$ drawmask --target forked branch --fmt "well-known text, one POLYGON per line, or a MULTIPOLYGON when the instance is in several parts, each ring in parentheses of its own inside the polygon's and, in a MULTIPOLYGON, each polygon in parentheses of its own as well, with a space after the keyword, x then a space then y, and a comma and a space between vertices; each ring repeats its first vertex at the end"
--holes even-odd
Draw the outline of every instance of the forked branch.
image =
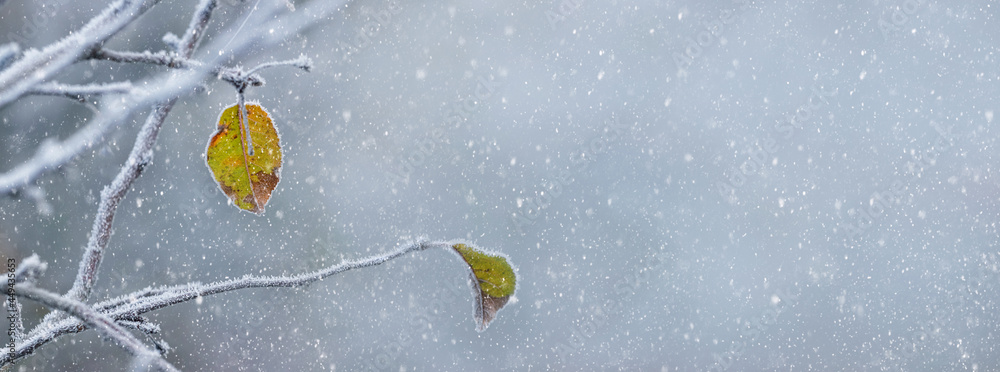
POLYGON ((36 287, 29 283, 23 283, 15 286, 15 293, 19 296, 34 300, 52 309, 66 312, 87 326, 96 330, 116 343, 138 359, 151 361, 161 371, 179 371, 159 354, 148 347, 132 334, 105 314, 101 314, 85 304, 36 287))
POLYGON ((357 260, 351 260, 309 273, 290 276, 250 276, 205 284, 195 283, 184 285, 147 289, 113 299, 100 302, 91 307, 63 296, 52 295, 38 295, 39 290, 27 283, 17 284, 14 289, 17 294, 34 299, 39 298, 48 306, 70 313, 75 318, 66 318, 53 321, 45 327, 38 327, 20 343, 16 344, 14 354, 6 353, 0 358, 0 367, 5 366, 31 353, 39 347, 63 335, 80 332, 89 328, 104 327, 107 323, 102 320, 98 325, 81 317, 90 317, 89 319, 105 319, 119 323, 123 320, 134 322, 140 315, 156 310, 202 297, 248 288, 283 287, 296 287, 305 286, 328 277, 354 269, 375 266, 413 252, 430 248, 450 248, 450 243, 441 241, 437 242, 419 241, 404 245, 390 252, 357 260), (88 310, 94 312, 83 314, 73 313, 88 310), (80 310, 78 305, 81 305, 87 309, 80 310), (95 313, 101 317, 92 317, 95 313))

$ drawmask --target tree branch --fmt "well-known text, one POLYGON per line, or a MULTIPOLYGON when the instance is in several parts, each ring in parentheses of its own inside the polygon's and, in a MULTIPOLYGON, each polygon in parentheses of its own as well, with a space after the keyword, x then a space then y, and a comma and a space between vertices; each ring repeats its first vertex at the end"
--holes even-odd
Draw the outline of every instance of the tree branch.
MULTIPOLYGON (((87 58, 122 63, 139 63, 163 66, 170 68, 183 69, 190 69, 205 66, 201 62, 180 56, 175 53, 170 53, 163 51, 153 53, 148 51, 142 52, 131 52, 102 49, 98 49, 91 53, 87 58)), ((258 74, 249 74, 243 73, 241 69, 236 67, 217 66, 212 68, 212 73, 217 74, 220 79, 232 83, 233 79, 240 78, 247 81, 252 85, 259 86, 263 84, 263 80, 258 74)), ((299 59, 284 62, 298 62, 302 57, 299 59)), ((304 68, 297 65, 296 66, 304 69, 308 72, 308 68, 304 68)))
MULTIPOLYGON (((133 183, 140 175, 144 167, 152 160, 153 150, 160 128, 176 102, 178 98, 172 98, 163 103, 155 105, 138 135, 126 163, 109 186, 102 190, 101 198, 90 238, 79 269, 75 282, 66 295, 71 300, 86 301, 92 291, 103 256, 104 251, 110 239, 112 224, 117 207, 133 183)), ((181 44, 180 56, 186 59, 190 57, 204 32, 213 10, 216 6, 216 0, 202 0, 192 20, 181 44)))
MULTIPOLYGON (((300 287, 349 270, 375 266, 413 252, 433 248, 450 248, 452 243, 441 241, 434 242, 418 241, 400 247, 387 253, 356 260, 351 260, 309 273, 290 276, 249 276, 206 284, 196 283, 152 289, 147 289, 95 304, 93 309, 113 320, 133 320, 145 313, 206 296, 249 288, 278 287, 300 287)), ((77 319, 68 318, 48 322, 44 328, 40 326, 25 338, 25 341, 15 346, 15 354, 5 353, 0 359, 0 367, 7 365, 18 359, 30 354, 37 348, 65 334, 81 332, 92 326, 77 319)), ((14 288, 20 290, 20 284, 14 288)))
POLYGON ((133 183, 139 176, 144 168, 152 159, 155 142, 163 122, 177 99, 172 99, 164 104, 155 107, 140 131, 130 155, 125 164, 110 185, 104 188, 101 193, 101 197, 90 237, 75 281, 72 288, 66 293, 67 298, 79 301, 86 301, 89 296, 96 281, 99 268, 103 258, 103 252, 110 240, 113 221, 117 207, 133 183))
POLYGON ((134 356, 138 358, 150 360, 161 370, 168 371, 180 371, 160 356, 161 355, 150 349, 133 335, 106 315, 99 313, 92 308, 81 302, 63 297, 36 287, 28 283, 23 283, 14 286, 16 294, 20 296, 31 299, 55 310, 60 310, 72 315, 88 326, 105 335, 134 356))
POLYGON ((122 94, 127 94, 132 90, 132 86, 130 82, 123 82, 99 84, 77 85, 69 85, 52 82, 37 85, 29 90, 26 94, 58 96, 65 96, 79 101, 83 101, 85 95, 122 94))
POLYGON ((103 120, 99 117, 92 120, 82 129, 76 132, 64 141, 60 141, 54 138, 49 138, 43 141, 32 157, 27 161, 20 164, 6 173, 0 174, 0 194, 11 193, 29 184, 42 174, 50 170, 56 169, 74 158, 77 154, 99 142, 106 133, 125 119, 126 113, 120 113, 118 120, 103 120))
POLYGON ((298 58, 288 60, 263 63, 245 72, 246 75, 252 75, 261 70, 268 68, 280 66, 292 66, 308 72, 312 69, 312 60, 302 53, 298 58))
POLYGON ((81 60, 88 59, 103 60, 121 63, 139 63, 163 66, 171 68, 186 69, 202 66, 200 62, 179 56, 175 53, 169 53, 164 51, 154 52, 145 51, 143 52, 132 52, 111 50, 100 48, 85 56, 81 60))
MULTIPOLYGON (((346 261, 314 272, 290 276, 254 276, 248 275, 241 278, 228 280, 207 284, 201 284, 197 283, 163 288, 157 290, 158 294, 150 296, 140 297, 128 302, 118 299, 112 300, 120 305, 106 309, 112 317, 129 316, 138 316, 144 313, 191 300, 197 298, 247 288, 280 287, 299 287, 308 285, 333 275, 355 269, 376 266, 409 253, 430 248, 451 248, 451 243, 441 241, 435 242, 420 241, 399 247, 395 250, 382 255, 372 256, 357 260, 346 261)), ((99 308, 104 304, 100 303, 95 306, 99 308)))
POLYGON ((0 107, 3 107, 24 95, 37 84, 50 78, 57 72, 76 61, 79 57, 108 39, 160 1, 161 0, 117 0, 100 14, 91 20, 79 30, 40 51, 25 53, 24 57, 6 69, 0 71, 0 107))

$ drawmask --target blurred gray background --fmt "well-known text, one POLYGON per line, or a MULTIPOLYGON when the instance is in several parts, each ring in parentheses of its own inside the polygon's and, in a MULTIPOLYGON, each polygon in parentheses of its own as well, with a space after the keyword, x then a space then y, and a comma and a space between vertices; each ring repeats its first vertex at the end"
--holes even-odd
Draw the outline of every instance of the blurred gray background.
MULTIPOLYGON (((94 299, 116 296, 153 285, 207 282, 250 274, 294 274, 391 249, 412 238, 465 239, 508 254, 521 275, 517 295, 483 334, 474 331, 472 298, 461 264, 449 252, 419 252, 376 267, 338 275, 302 289, 254 289, 218 295, 151 313, 174 349, 168 358, 184 371, 291 370, 648 370, 661 371, 908 370, 999 370, 998 311, 1000 185, 995 164, 1000 64, 998 4, 991 1, 694 1, 396 2, 356 0, 318 27, 232 64, 249 65, 307 54, 316 64, 311 74, 284 67, 263 72, 268 84, 247 94, 273 113, 286 152, 281 180, 262 217, 238 211, 216 187, 203 157, 220 112, 237 100, 229 84, 211 80, 205 92, 182 100, 163 127, 153 164, 146 169, 120 208, 94 299)), ((37 252, 50 266, 40 285, 62 292, 71 286, 100 194, 127 156, 144 113, 67 166, 38 180, 45 199, 0 197, 0 249, 18 259, 37 252)), ((63 98, 29 97, 0 110, 0 171, 25 161, 46 137, 68 137, 92 115, 86 107, 63 98)), ((11 2, 0 9, 0 34, 26 48, 48 45, 98 13, 106 2, 11 2)), ((64 337, 17 364, 25 371, 102 371, 128 368, 128 355, 92 332, 64 337)), ((164 32, 182 32, 196 1, 162 3, 109 43, 115 49, 160 51, 164 32)), ((57 78, 62 82, 141 80, 163 68, 85 61, 57 78)), ((209 40, 239 26, 254 4, 223 1, 210 27, 209 40)), ((29 326, 45 312, 28 304, 29 326)))

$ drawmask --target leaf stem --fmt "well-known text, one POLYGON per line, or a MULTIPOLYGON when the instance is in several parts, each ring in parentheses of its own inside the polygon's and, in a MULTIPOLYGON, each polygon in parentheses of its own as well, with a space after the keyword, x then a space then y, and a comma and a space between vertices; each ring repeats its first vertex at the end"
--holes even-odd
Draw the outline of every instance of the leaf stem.
MULTIPOLYGON (((245 98, 244 93, 246 85, 243 85, 238 91, 238 104, 240 112, 239 118, 240 122, 241 132, 243 136, 243 144, 245 147, 245 156, 254 156, 254 149, 251 135, 249 131, 249 119, 247 115, 247 111, 245 105, 245 98)), ((245 164, 249 165, 249 159, 245 159, 245 164)), ((256 200, 256 194, 255 196, 255 202, 256 200)))

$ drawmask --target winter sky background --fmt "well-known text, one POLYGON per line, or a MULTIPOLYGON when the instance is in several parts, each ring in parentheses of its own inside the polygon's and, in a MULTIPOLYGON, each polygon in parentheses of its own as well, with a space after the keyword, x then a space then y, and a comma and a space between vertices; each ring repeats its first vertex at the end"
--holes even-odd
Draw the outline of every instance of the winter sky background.
MULTIPOLYGON (((258 48, 243 66, 307 54, 316 64, 311 74, 289 68, 264 71, 267 85, 247 92, 274 116, 285 151, 282 178, 262 217, 240 211, 217 189, 203 157, 220 112, 237 101, 229 84, 210 80, 206 91, 181 101, 164 125, 154 159, 122 204, 94 298, 112 297, 154 285, 205 282, 251 274, 293 274, 387 250, 413 238, 466 239, 507 254, 519 270, 518 292, 485 333, 474 331, 472 298, 461 264, 448 252, 422 251, 376 267, 334 276, 302 289, 254 289, 219 295, 153 312, 173 350, 167 358, 185 371, 272 370, 654 370, 658 371, 905 370, 1000 370, 998 301, 1000 297, 1000 190, 996 165, 1000 54, 998 3, 987 1, 695 1, 395 2, 354 1, 325 23, 276 47, 258 48)), ((39 181, 46 200, 0 198, 0 249, 18 259, 37 252, 50 266, 40 286, 64 292, 72 283, 102 187, 110 181, 129 152, 144 115, 137 115, 101 145, 39 181)), ((0 110, 0 170, 6 171, 31 156, 44 138, 70 136, 91 111, 64 98, 30 97, 0 110)), ((51 43, 99 13, 105 2, 10 2, 0 9, 0 35, 27 48, 51 43)), ((106 370, 128 366, 127 354, 91 332, 61 338, 18 364, 29 370, 106 370)), ((163 33, 184 30, 195 2, 163 2, 108 44, 118 50, 161 50, 163 33)), ((85 61, 58 78, 63 82, 143 80, 162 68, 85 61)), ((209 41, 239 27, 254 4, 223 1, 210 27, 209 41)), ((28 305, 29 320, 45 314, 41 307, 28 305)))

